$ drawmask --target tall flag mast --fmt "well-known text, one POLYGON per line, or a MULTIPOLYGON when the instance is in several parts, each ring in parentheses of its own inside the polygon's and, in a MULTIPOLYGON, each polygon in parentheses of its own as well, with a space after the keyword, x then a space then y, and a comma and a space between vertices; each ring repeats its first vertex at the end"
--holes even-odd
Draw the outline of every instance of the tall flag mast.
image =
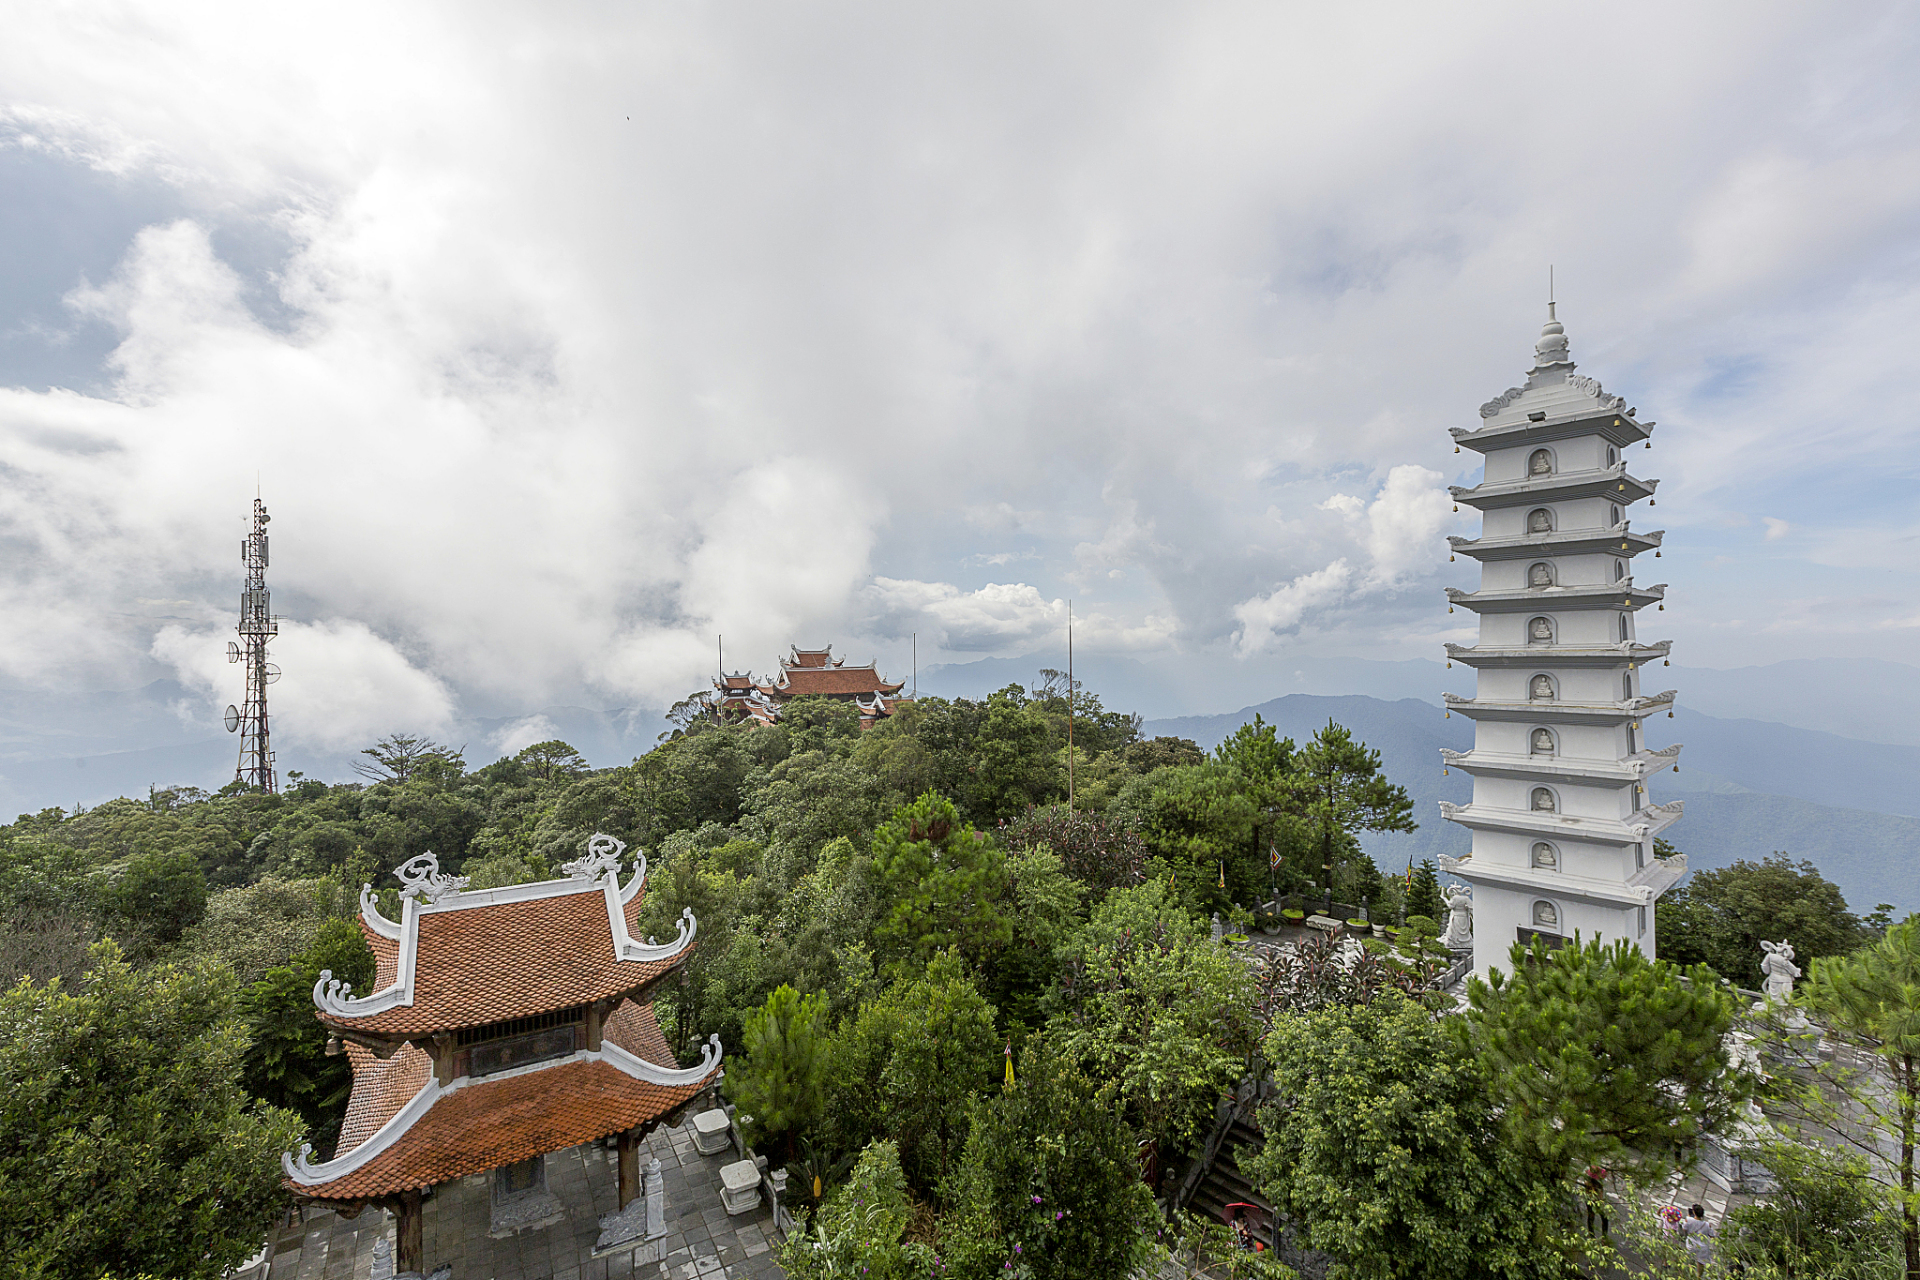
POLYGON ((262 500, 257 496, 253 506, 252 531, 242 544, 241 553, 247 572, 237 628, 241 643, 228 642, 229 662, 245 663, 246 689, 243 708, 230 705, 226 711, 226 728, 241 735, 235 781, 248 789, 271 793, 278 788, 270 742, 266 687, 279 678, 280 670, 267 661, 268 640, 277 635, 278 627, 270 607, 270 594, 265 584, 269 542, 266 526, 271 519, 262 500))

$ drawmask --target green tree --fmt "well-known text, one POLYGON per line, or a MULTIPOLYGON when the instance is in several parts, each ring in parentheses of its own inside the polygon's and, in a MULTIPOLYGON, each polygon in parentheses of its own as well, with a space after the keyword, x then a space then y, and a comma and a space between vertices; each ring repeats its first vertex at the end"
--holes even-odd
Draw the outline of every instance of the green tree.
POLYGON ((1722 1041, 1733 1020, 1734 1001, 1702 966, 1684 974, 1669 962, 1650 960, 1627 941, 1576 941, 1552 951, 1538 938, 1530 949, 1515 943, 1511 951, 1512 975, 1493 970, 1488 981, 1471 981, 1468 1012, 1451 1023, 1462 1047, 1474 1052, 1503 1110, 1506 1142, 1528 1159, 1537 1177, 1569 1186, 1591 1164, 1615 1170, 1649 1185, 1708 1132, 1729 1123, 1752 1094, 1749 1076, 1730 1069, 1722 1041))
POLYGON ((345 1055, 326 1056, 327 1028, 316 1018, 312 992, 323 971, 350 983, 355 993, 368 994, 375 979, 375 960, 357 925, 337 917, 322 925, 308 948, 285 965, 272 968, 242 992, 240 1007, 251 1033, 243 1064, 243 1080, 251 1093, 273 1105, 298 1112, 307 1125, 310 1138, 319 1149, 329 1150, 338 1133, 352 1085, 351 1067, 345 1055))
POLYGON ((1121 886, 1137 885, 1145 878, 1146 844, 1137 832, 1100 814, 1067 809, 1063 804, 1033 808, 1017 819, 1001 824, 998 835, 1009 850, 1020 851, 1043 847, 1050 849, 1060 860, 1066 872, 1098 892, 1121 886))
POLYGON ((970 1105, 992 1085, 1002 1060, 991 1008, 975 988, 956 953, 936 955, 922 979, 896 985, 878 999, 865 1004, 835 1039, 831 1116, 844 1144, 856 1148, 884 1135, 898 1144, 898 1161, 914 1188, 932 1195, 955 1165, 967 1135, 970 1105))
POLYGON ((1794 1069, 1775 1076, 1780 1085, 1772 1105, 1800 1125, 1820 1129, 1829 1141, 1856 1150, 1893 1200, 1900 1220, 1905 1269, 1910 1280, 1920 1276, 1920 1187, 1916 1186, 1915 1153, 1920 1137, 1920 917, 1910 917, 1873 944, 1848 955, 1816 959, 1795 1000, 1822 1022, 1828 1040, 1848 1046, 1850 1053, 1819 1052, 1818 1038, 1790 1021, 1773 1028, 1777 1048, 1794 1069))
POLYGON ((1129 782, 1115 801, 1114 818, 1139 831, 1152 855, 1161 860, 1160 875, 1170 874, 1183 897, 1206 912, 1231 910, 1235 902, 1251 902, 1267 889, 1268 868, 1254 841, 1260 813, 1239 772, 1214 762, 1195 765, 1168 767, 1129 782))
POLYGON ((1254 1042, 1253 983, 1246 965, 1227 949, 1212 942, 1209 931, 1171 897, 1163 881, 1151 881, 1143 886, 1112 891, 1063 949, 1066 971, 1049 1029, 1057 1044, 1096 1078, 1111 1082, 1123 1107, 1147 1138, 1167 1147, 1178 1147, 1195 1135, 1222 1090, 1241 1075, 1254 1042))
POLYGON ((1423 860, 1415 873, 1412 886, 1407 895, 1406 907, 1408 918, 1419 916, 1437 924, 1446 911, 1433 860, 1429 858, 1423 860))
POLYGON ((368 760, 355 762, 353 770, 372 781, 406 783, 436 758, 444 763, 458 755, 431 738, 395 732, 360 752, 368 760))
POLYGON ((923 962, 934 953, 957 945, 968 958, 979 962, 1012 937, 1012 927, 1000 908, 1008 888, 1004 852, 962 820, 954 803, 931 791, 900 810, 874 834, 872 849, 873 866, 884 908, 875 928, 874 945, 889 959, 904 963, 923 962))
POLYGON ((1778 852, 1757 862, 1741 859, 1724 868, 1696 871, 1687 883, 1666 894, 1655 907, 1659 955, 1681 965, 1704 963, 1738 985, 1756 990, 1762 983, 1760 940, 1789 940, 1803 961, 1851 952, 1865 940, 1861 922, 1849 909, 1839 887, 1822 877, 1811 862, 1794 863, 1778 852))
POLYGON ((174 849, 143 853, 134 857, 108 894, 106 904, 127 930, 130 952, 140 959, 176 941, 184 931, 201 921, 207 902, 207 881, 196 857, 188 850, 174 849))
POLYGON ((836 1189, 816 1211, 806 1231, 791 1234, 782 1245, 779 1260, 784 1274, 794 1280, 829 1280, 857 1276, 867 1280, 917 1280, 937 1271, 933 1250, 925 1244, 903 1240, 913 1214, 896 1147, 891 1141, 876 1140, 862 1151, 845 1186, 836 1189))
POLYGON ((1720 1236, 1719 1251, 1725 1260, 1761 1274, 1820 1277, 1824 1280, 1868 1280, 1893 1274, 1899 1267, 1901 1236, 1896 1213, 1888 1213, 1882 1189, 1874 1185, 1867 1160, 1857 1154, 1846 1156, 1827 1147, 1773 1141, 1758 1154, 1776 1184, 1766 1197, 1729 1208, 1720 1236))
POLYGON ((557 739, 536 743, 524 748, 513 757, 514 761, 524 766, 531 775, 544 782, 574 778, 585 772, 588 766, 585 758, 571 745, 557 739))
POLYGON ((1280 1017, 1265 1044, 1276 1096, 1261 1109, 1266 1145, 1243 1166, 1280 1211, 1302 1227, 1307 1244, 1342 1259, 1342 1273, 1366 1280, 1439 1280, 1560 1275, 1568 1272, 1562 1239, 1551 1229, 1557 1193, 1535 1182, 1501 1140, 1498 1115, 1480 1064, 1456 1052, 1432 1012, 1395 992, 1366 1005, 1333 1007, 1280 1017))
POLYGON ((803 997, 792 988, 784 985, 775 990, 761 1009, 746 1019, 743 1038, 747 1063, 729 1072, 725 1080, 729 1097, 739 1105, 742 1123, 753 1142, 777 1137, 790 1157, 799 1136, 818 1124, 826 1098, 832 1046, 827 1030, 825 997, 817 993, 803 997))
POLYGON ((1293 810, 1312 832, 1320 855, 1321 889, 1332 890, 1337 861, 1342 857, 1364 858, 1358 847, 1357 832, 1414 831, 1411 800, 1404 788, 1389 782, 1380 770, 1381 754, 1354 739, 1351 732, 1331 721, 1298 753, 1296 769, 1290 784, 1293 810))
POLYGON ((80 989, 22 982, 0 996, 0 1160, 0 1251, 13 1275, 51 1280, 90 1280, 107 1274, 217 1278, 251 1255, 284 1206, 279 1155, 298 1143, 303 1126, 298 1115, 254 1104, 237 1083, 247 1036, 234 1011, 231 978, 216 967, 130 969, 112 942, 103 942, 80 989))
POLYGON ((957 1206, 942 1235, 942 1254, 953 1275, 981 1279, 1013 1273, 1049 1280, 1128 1276, 1151 1257, 1150 1231, 1158 1218, 1149 1191, 1138 1177, 1134 1136, 1118 1116, 1111 1086, 1098 1087, 1080 1071, 1071 1057, 1035 1033, 1021 1049, 1015 1083, 977 1111, 957 1179, 957 1206))

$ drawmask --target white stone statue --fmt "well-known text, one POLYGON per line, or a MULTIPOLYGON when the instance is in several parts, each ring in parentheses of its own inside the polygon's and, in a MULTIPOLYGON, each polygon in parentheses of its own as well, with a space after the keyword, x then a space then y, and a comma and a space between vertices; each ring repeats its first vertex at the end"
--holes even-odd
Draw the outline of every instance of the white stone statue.
POLYGON ((1760 944, 1765 954, 1760 966, 1765 975, 1764 994, 1769 1001, 1786 1002, 1792 995, 1794 980, 1803 974, 1801 968, 1793 963, 1795 953, 1789 942, 1783 940, 1777 943, 1762 940, 1760 944))
POLYGON ((1471 889, 1463 884, 1453 884, 1444 889, 1443 897, 1449 910, 1448 925, 1441 942, 1450 949, 1464 950, 1472 947, 1471 905, 1472 901, 1471 889))

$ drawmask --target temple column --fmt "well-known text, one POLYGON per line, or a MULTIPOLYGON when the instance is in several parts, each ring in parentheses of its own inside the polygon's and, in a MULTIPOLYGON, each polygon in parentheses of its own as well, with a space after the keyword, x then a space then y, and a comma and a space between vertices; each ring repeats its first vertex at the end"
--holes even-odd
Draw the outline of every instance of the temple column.
POLYGON ((396 1251, 398 1266, 401 1271, 424 1274, 423 1214, 421 1192, 417 1187, 400 1193, 391 1204, 396 1220, 396 1251))
POLYGON ((618 1133, 617 1141, 618 1209, 625 1210, 642 1191, 638 1157, 642 1141, 637 1130, 628 1130, 618 1133))

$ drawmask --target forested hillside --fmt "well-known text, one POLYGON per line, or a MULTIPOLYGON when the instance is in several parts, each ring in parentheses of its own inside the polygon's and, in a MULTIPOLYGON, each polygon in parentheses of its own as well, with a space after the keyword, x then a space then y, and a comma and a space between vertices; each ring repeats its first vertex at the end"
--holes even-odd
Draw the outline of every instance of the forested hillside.
MULTIPOLYGON (((425 851, 476 889, 548 877, 602 831, 649 853, 641 933, 666 936, 687 907, 701 922, 696 954, 655 1007, 679 1053, 718 1033, 729 1055, 727 1083, 754 1140, 798 1174, 799 1202, 857 1243, 857 1261, 985 1277, 1023 1260, 1035 1275, 1122 1275, 1156 1236, 1153 1202, 1280 1016, 1420 993, 1446 960, 1430 943, 1439 901, 1430 871, 1409 887, 1376 871, 1362 836, 1411 828, 1411 799, 1360 736, 1328 721, 1292 740, 1256 718, 1205 751, 1079 693, 1069 746, 1065 678, 1047 670, 1035 691, 1011 685, 982 700, 924 698, 864 732, 846 703, 799 698, 773 728, 722 723, 698 697, 676 709, 674 732, 631 765, 595 771, 566 742, 544 742, 477 769, 443 745, 394 735, 362 752, 363 782, 336 786, 290 774, 283 794, 165 790, 75 813, 52 808, 0 828, 0 964, 11 987, 0 1020, 11 1072, 38 1083, 0 1116, 0 1169, 13 1236, 52 1251, 43 1274, 96 1277, 130 1254, 110 1226, 63 1232, 60 1222, 108 1222, 70 1189, 108 1185, 128 1205, 170 1196, 183 1213, 216 1193, 246 1210, 200 1226, 186 1275, 243 1258, 278 1202, 278 1155, 302 1134, 331 1152, 351 1081, 344 1056, 327 1057, 311 994, 322 969, 366 990, 372 961, 354 918, 361 884, 370 883, 397 915, 392 868, 425 851), (1212 940, 1209 916, 1243 927, 1274 890, 1356 902, 1415 927, 1342 966, 1327 946, 1259 967, 1212 940), (106 1113, 155 1149, 221 1151, 225 1164, 189 1178, 124 1166, 111 1143, 42 1146, 34 1134, 82 1129, 106 1113), (889 1205, 885 1240, 871 1243, 867 1196, 889 1205), (197 1080, 206 1104, 181 1107, 197 1080)), ((1810 872, 1768 868, 1757 896, 1744 872, 1689 901, 1672 934, 1692 930, 1697 957, 1740 966, 1776 898, 1819 896, 1823 946, 1844 951, 1866 935, 1839 895, 1810 872)), ((1516 1201, 1460 1237, 1480 1239, 1516 1201)))

